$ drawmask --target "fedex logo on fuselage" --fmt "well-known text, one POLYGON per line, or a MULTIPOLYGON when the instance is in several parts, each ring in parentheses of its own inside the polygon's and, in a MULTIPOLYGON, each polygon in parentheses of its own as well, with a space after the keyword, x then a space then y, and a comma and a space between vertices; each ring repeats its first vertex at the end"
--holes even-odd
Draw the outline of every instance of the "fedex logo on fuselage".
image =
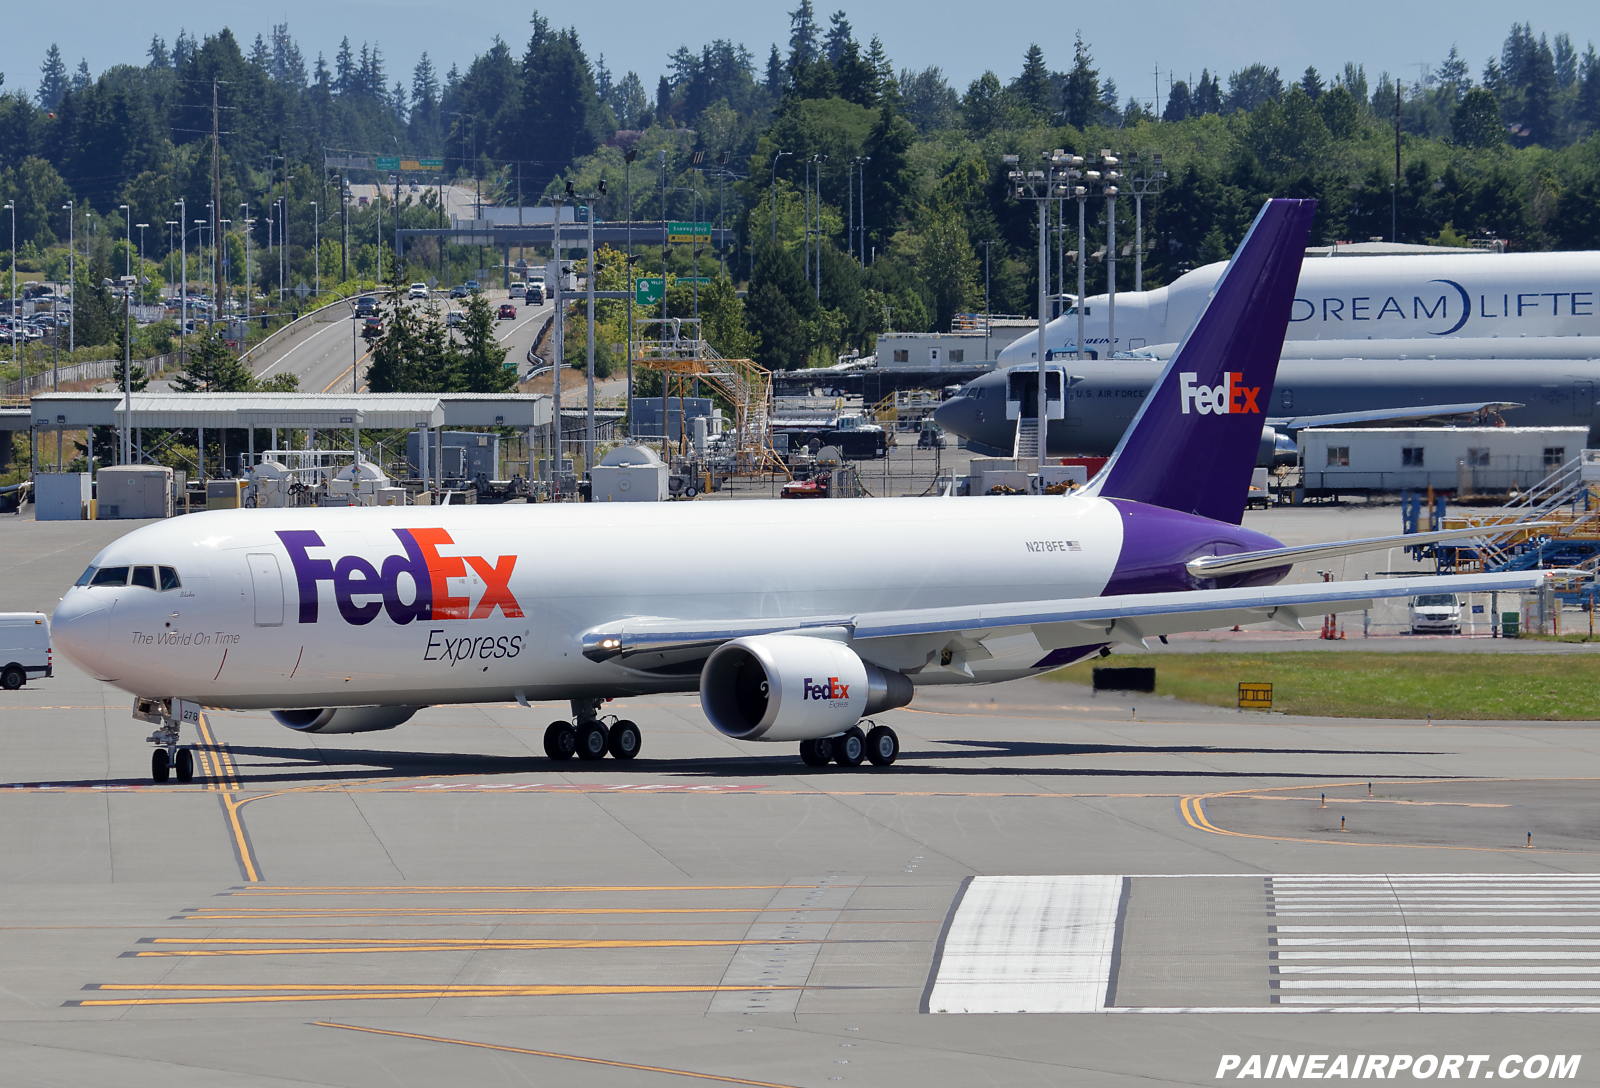
POLYGON ((1198 377, 1197 372, 1180 373, 1180 401, 1182 414, 1190 414, 1191 404, 1199 414, 1262 414, 1257 402, 1260 387, 1248 387, 1241 384, 1242 372, 1225 372, 1225 382, 1214 387, 1196 384, 1198 377))
POLYGON ((525 616, 508 585, 517 556, 499 556, 497 563, 480 556, 440 554, 439 548, 455 546, 448 532, 441 528, 394 529, 403 553, 386 556, 378 566, 359 556, 319 557, 310 553, 326 546, 317 532, 308 530, 278 531, 295 571, 299 596, 298 622, 318 623, 320 582, 331 582, 338 611, 346 622, 356 626, 370 623, 385 610, 393 622, 403 625, 415 620, 486 619, 498 608, 506 619, 525 616), (483 580, 484 590, 474 606, 469 596, 452 596, 448 581, 467 577, 468 566, 483 580))
POLYGON ((815 684, 812 679, 808 677, 803 680, 803 698, 807 700, 848 700, 848 684, 841 684, 837 677, 828 677, 825 684, 815 684))

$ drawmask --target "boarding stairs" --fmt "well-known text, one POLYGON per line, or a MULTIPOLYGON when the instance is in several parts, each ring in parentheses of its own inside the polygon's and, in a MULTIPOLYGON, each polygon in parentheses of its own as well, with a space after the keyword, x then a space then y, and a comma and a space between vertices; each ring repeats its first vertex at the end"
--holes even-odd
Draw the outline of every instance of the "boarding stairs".
POLYGON ((1484 527, 1485 535, 1472 541, 1473 558, 1455 564, 1458 571, 1501 572, 1553 568, 1600 570, 1600 498, 1594 487, 1600 480, 1600 450, 1586 450, 1498 509, 1485 514, 1443 519, 1440 529, 1484 527))
POLYGON ((1013 458, 1017 459, 1030 458, 1038 458, 1040 454, 1040 447, 1038 429, 1038 421, 1035 415, 1018 418, 1014 441, 1013 458))

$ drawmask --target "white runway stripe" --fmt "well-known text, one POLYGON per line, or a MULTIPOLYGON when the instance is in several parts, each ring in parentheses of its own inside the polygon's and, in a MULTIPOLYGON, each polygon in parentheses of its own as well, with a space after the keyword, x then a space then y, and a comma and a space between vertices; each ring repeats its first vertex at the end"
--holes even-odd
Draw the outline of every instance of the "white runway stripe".
MULTIPOLYGON (((1436 994, 1424 994, 1405 1004, 1438 1005, 1534 1005, 1554 1009, 1560 1006, 1600 1005, 1600 997, 1577 996, 1553 998, 1549 995, 1530 996, 1511 994, 1487 994, 1479 996, 1436 994)), ((1281 1003, 1329 1006, 1343 1006, 1363 1004, 1394 1006, 1398 1004, 1395 995, 1367 995, 1351 994, 1329 995, 1285 994, 1280 999, 1281 1003)))
POLYGON ((1277 953, 1280 960, 1366 960, 1384 960, 1391 959, 1425 961, 1462 959, 1469 960, 1517 960, 1528 961, 1551 960, 1600 960, 1600 952, 1564 951, 1517 951, 1513 952, 1477 951, 1443 952, 1422 950, 1389 952, 1373 951, 1290 951, 1277 953))
POLYGON ((1276 984, 1283 989, 1325 989, 1332 990, 1365 989, 1476 990, 1503 990, 1534 989, 1546 991, 1565 990, 1600 990, 1600 981, 1572 980, 1521 980, 1491 979, 1487 980, 1418 978, 1413 980, 1339 979, 1320 980, 1283 979, 1276 984))
POLYGON ((1509 972, 1504 965, 1480 966, 1472 965, 1450 966, 1430 966, 1406 965, 1391 967, 1367 964, 1353 966, 1291 965, 1285 964, 1273 968, 1280 975, 1317 975, 1356 974, 1379 975, 1395 974, 1425 976, 1468 975, 1600 975, 1600 964, 1593 966, 1548 966, 1522 965, 1509 972))
POLYGON ((1396 937, 1354 937, 1350 938, 1322 937, 1289 938, 1277 937, 1277 947, 1358 946, 1370 947, 1403 946, 1425 947, 1438 946, 1456 947, 1501 946, 1540 948, 1567 947, 1600 948, 1600 939, 1582 938, 1538 937, 1497 938, 1491 937, 1420 937, 1416 938, 1396 937))
POLYGON ((1320 926, 1291 924, 1275 926, 1278 933, 1520 933, 1558 933, 1563 934, 1600 933, 1600 926, 1527 926, 1523 925, 1485 926, 1424 925, 1416 926, 1386 925, 1334 925, 1320 926))
POLYGON ((949 928, 928 1000, 929 1012, 1002 1013, 1059 1013, 1096 1011, 1105 1007, 1123 879, 1115 876, 1046 876, 1042 877, 977 877, 971 882, 949 928))

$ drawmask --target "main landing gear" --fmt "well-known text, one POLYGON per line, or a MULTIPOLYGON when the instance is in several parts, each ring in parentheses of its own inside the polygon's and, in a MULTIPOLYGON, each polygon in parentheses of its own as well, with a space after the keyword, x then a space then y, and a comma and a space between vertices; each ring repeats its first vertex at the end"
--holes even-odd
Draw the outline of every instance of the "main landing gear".
POLYGON ((839 735, 800 742, 800 755, 806 766, 821 767, 833 762, 843 767, 857 767, 864 761, 869 761, 876 766, 890 766, 898 759, 900 747, 897 735, 890 727, 873 725, 865 734, 858 725, 839 735))
POLYGON ((597 715, 603 701, 596 699, 573 699, 572 704, 576 724, 566 721, 551 722, 544 734, 544 749, 548 757, 556 762, 575 756, 584 761, 597 761, 609 754, 618 760, 632 760, 642 747, 642 735, 638 726, 631 721, 611 718, 609 725, 597 715))
POLYGON ((165 783, 175 773, 178 782, 183 785, 192 782, 194 775, 194 757, 192 749, 180 747, 180 722, 172 716, 170 703, 166 701, 136 699, 133 713, 134 719, 157 725, 158 729, 147 738, 148 742, 159 746, 152 752, 151 776, 153 783, 165 783))

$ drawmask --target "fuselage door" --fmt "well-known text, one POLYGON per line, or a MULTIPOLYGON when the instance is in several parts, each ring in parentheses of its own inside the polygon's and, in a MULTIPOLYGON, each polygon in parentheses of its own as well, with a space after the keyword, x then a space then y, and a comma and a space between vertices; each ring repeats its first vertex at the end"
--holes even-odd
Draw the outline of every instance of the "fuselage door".
POLYGON ((1593 417, 1594 403, 1594 381, 1584 380, 1573 382, 1573 413, 1575 418, 1587 419, 1593 417))
POLYGON ((253 553, 247 556, 254 593, 254 622, 257 627, 282 626, 284 621, 284 592, 280 566, 276 555, 269 553, 253 553))

